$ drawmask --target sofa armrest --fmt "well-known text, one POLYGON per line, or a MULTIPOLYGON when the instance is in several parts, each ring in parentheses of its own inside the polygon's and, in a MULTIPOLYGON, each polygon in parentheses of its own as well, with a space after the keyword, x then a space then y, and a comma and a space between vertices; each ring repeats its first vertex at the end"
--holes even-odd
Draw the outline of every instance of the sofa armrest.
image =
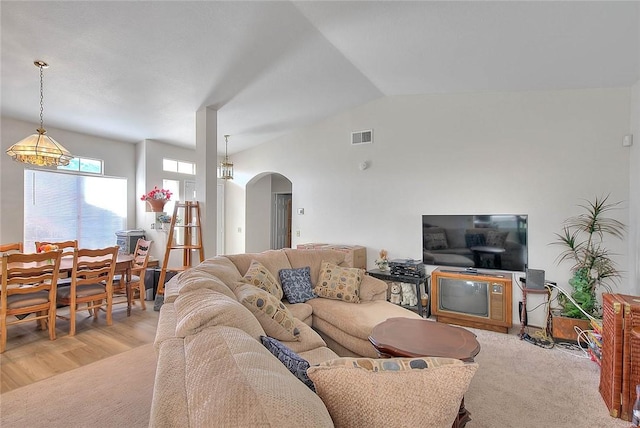
POLYGON ((386 300, 387 296, 387 289, 388 285, 386 282, 368 275, 364 275, 363 279, 360 286, 360 301, 386 300))

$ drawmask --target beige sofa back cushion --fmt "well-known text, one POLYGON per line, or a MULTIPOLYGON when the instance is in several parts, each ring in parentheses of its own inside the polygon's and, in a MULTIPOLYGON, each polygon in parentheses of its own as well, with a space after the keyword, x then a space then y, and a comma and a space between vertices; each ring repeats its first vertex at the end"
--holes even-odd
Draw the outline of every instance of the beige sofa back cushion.
POLYGON ((192 269, 203 271, 215 276, 221 280, 224 284, 232 284, 239 280, 242 276, 233 262, 224 256, 218 256, 207 259, 192 269))
POLYGON ((321 269, 322 262, 325 261, 341 266, 349 267, 344 264, 345 258, 345 253, 335 250, 316 250, 312 249, 308 250, 284 249, 284 251, 292 268, 300 268, 309 266, 310 270, 312 286, 316 286, 321 269))
POLYGON ((235 327, 244 331, 256 340, 266 333, 252 313, 234 298, 229 297, 215 291, 203 288, 187 293, 181 293, 175 301, 176 317, 177 321, 175 331, 176 337, 184 337, 195 334, 208 327, 215 326, 226 326, 235 327))
POLYGON ((251 264, 254 259, 259 262, 269 270, 281 287, 278 273, 280 269, 287 268, 291 268, 288 258, 282 250, 269 250, 261 253, 252 253, 229 255, 223 256, 228 258, 236 267, 240 273, 241 276, 244 276, 251 264))
POLYGON ((179 295, 202 289, 208 289, 235 299, 235 296, 232 290, 223 282, 217 277, 212 275, 212 274, 193 268, 181 273, 179 295))
POLYGON ((267 426, 278 427, 333 427, 331 418, 320 398, 288 371, 286 367, 261 344, 242 331, 231 327, 213 327, 185 339, 185 389, 188 396, 189 414, 189 426, 200 427, 224 427, 228 426, 245 427, 267 426))

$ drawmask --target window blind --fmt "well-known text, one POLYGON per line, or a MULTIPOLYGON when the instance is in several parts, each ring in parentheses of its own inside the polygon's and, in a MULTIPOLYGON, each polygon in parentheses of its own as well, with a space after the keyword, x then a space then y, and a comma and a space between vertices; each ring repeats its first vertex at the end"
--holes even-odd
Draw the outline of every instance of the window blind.
POLYGON ((116 231, 125 229, 127 222, 127 180, 122 178, 74 174, 41 170, 32 170, 26 169, 24 179, 24 237, 25 251, 35 250, 35 241, 57 241, 77 239, 82 248, 100 248, 116 244, 116 231))

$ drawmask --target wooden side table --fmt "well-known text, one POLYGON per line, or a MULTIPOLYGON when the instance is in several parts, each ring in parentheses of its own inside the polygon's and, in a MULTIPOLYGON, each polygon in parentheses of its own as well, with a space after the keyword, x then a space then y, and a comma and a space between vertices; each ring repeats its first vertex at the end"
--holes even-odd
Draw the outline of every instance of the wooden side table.
POLYGON ((419 315, 428 318, 430 315, 430 306, 428 303, 425 308, 422 304, 422 294, 420 285, 424 283, 425 291, 425 296, 428 298, 427 284, 428 276, 420 277, 416 277, 400 275, 393 275, 388 271, 383 271, 378 269, 367 270, 367 274, 375 278, 380 279, 386 282, 398 282, 409 283, 415 285, 416 289, 417 304, 416 308, 419 315))

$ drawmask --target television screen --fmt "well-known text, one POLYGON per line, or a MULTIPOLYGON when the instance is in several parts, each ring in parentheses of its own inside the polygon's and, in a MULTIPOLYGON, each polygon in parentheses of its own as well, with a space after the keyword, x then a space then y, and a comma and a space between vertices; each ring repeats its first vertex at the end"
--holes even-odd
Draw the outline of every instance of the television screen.
POLYGON ((483 269, 493 269, 524 272, 528 262, 527 233, 528 215, 498 214, 489 215, 422 215, 423 263, 431 265, 483 269))
POLYGON ((458 279, 444 278, 440 278, 438 286, 439 288, 439 308, 446 311, 455 312, 471 315, 485 317, 489 317, 488 282, 461 281, 458 279))

